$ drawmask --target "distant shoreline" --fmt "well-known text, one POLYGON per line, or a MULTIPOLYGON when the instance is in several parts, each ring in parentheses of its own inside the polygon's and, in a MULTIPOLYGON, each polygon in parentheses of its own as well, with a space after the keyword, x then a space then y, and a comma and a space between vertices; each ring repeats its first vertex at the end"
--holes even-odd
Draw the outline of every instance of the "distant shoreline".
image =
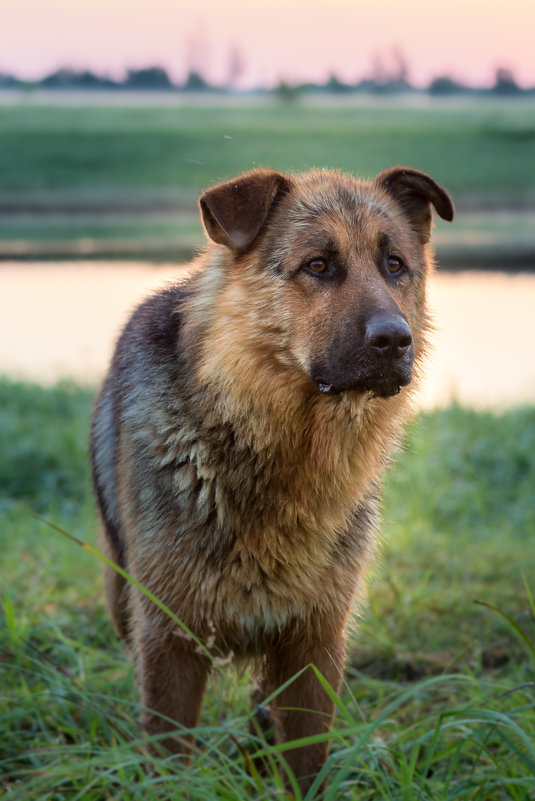
MULTIPOLYGON (((14 105, 30 103, 37 105, 127 106, 201 106, 252 105, 262 106, 281 103, 281 95, 274 90, 223 91, 214 89, 202 91, 185 91, 178 88, 157 89, 97 88, 93 89, 71 88, 57 88, 51 89, 29 84, 22 87, 0 87, 0 105, 14 105)), ((305 106, 328 105, 352 107, 433 107, 446 109, 450 106, 469 106, 475 103, 492 108, 503 104, 522 105, 532 105, 535 97, 535 89, 521 89, 518 94, 506 95, 493 94, 487 89, 440 95, 432 94, 424 89, 414 88, 408 91, 377 93, 359 90, 338 93, 326 91, 304 91, 285 101, 289 104, 297 104, 305 106)))

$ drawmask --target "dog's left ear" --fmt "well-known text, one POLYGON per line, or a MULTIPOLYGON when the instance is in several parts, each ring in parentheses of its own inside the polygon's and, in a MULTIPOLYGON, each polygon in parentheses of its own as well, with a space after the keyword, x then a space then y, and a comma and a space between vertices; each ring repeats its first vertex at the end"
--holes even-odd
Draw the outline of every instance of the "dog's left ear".
POLYGON ((429 242, 432 216, 431 209, 432 203, 441 218, 451 222, 454 216, 454 207, 451 197, 443 187, 426 174, 414 169, 403 167, 395 167, 381 172, 375 179, 377 184, 391 195, 403 208, 408 215, 420 236, 422 243, 429 242))
POLYGON ((233 180, 222 183, 205 191, 200 197, 199 202, 203 223, 208 236, 217 243, 223 244, 238 253, 243 253, 251 246, 264 224, 275 201, 289 190, 289 181, 282 174, 266 169, 258 169, 240 176, 233 180))

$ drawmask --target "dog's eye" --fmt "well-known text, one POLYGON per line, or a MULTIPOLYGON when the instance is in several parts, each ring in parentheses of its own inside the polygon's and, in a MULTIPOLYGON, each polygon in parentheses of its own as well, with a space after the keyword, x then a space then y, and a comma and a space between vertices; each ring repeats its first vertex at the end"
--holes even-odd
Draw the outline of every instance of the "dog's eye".
POLYGON ((401 273, 404 268, 404 264, 401 258, 394 256, 389 256, 387 260, 387 269, 390 274, 395 275, 401 273))
POLYGON ((306 266, 308 270, 316 274, 324 274, 327 270, 327 263, 325 259, 321 258, 315 258, 308 262, 306 266))

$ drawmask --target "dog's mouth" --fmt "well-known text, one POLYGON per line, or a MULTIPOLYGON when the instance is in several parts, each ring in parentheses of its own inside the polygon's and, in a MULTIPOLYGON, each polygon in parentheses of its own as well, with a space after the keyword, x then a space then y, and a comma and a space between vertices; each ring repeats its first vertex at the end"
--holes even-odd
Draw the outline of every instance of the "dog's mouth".
POLYGON ((400 393, 401 389, 401 385, 397 384, 391 384, 380 387, 371 390, 372 397, 388 398, 396 395, 400 393))
POLYGON ((412 381, 413 351, 412 346, 399 352, 389 352, 376 354, 365 352, 343 358, 324 358, 313 364, 309 374, 320 393, 327 395, 337 395, 348 391, 379 398, 389 398, 398 394, 402 387, 406 386, 412 381))
POLYGON ((373 398, 390 398, 400 393, 402 387, 406 386, 410 383, 412 376, 412 370, 405 374, 386 377, 380 376, 363 377, 355 380, 341 381, 331 383, 326 380, 316 380, 315 382, 319 390, 322 394, 335 396, 345 392, 351 391, 363 394, 369 393, 373 398))

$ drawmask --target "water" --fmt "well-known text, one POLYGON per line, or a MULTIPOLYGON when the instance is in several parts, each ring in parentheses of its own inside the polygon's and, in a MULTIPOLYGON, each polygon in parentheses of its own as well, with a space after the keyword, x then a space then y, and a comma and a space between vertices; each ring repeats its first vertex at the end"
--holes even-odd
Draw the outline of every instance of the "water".
MULTIPOLYGON (((72 378, 83 383, 96 384, 102 376, 111 355, 116 338, 131 309, 154 287, 182 274, 184 269, 175 265, 154 266, 141 264, 81 263, 0 263, 0 372, 49 384, 60 378, 72 378)), ((437 274, 432 278, 429 289, 429 300, 436 328, 433 352, 428 364, 427 380, 419 395, 419 405, 426 408, 447 404, 454 400, 477 407, 502 407, 523 402, 535 404, 535 358, 533 352, 533 325, 535 317, 535 276, 476 272, 464 272, 455 274, 437 274)))

